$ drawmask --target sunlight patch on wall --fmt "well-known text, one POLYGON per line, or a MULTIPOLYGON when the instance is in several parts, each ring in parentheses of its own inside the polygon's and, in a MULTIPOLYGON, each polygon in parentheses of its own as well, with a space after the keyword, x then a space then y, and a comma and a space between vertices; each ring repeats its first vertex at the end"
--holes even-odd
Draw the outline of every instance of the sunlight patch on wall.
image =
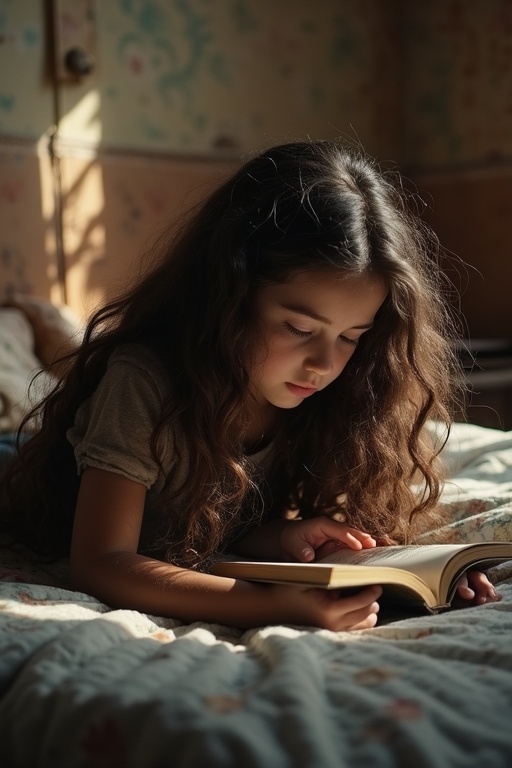
MULTIPOLYGON (((102 136, 102 124, 100 110, 100 94, 98 90, 92 89, 86 92, 74 105, 68 105, 66 112, 62 117, 59 131, 62 137, 80 137, 80 142, 90 146, 95 146, 100 143, 102 136)), ((66 141, 73 141, 67 138, 66 141)))

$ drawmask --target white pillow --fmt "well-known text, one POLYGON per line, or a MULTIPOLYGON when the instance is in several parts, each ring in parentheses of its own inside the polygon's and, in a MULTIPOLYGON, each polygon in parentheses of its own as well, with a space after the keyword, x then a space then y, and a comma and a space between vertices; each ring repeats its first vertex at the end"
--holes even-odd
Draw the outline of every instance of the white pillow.
POLYGON ((30 411, 31 407, 50 391, 56 380, 51 374, 44 370, 41 362, 34 354, 34 336, 32 328, 24 313, 17 309, 1 307, 0 312, 0 432, 11 432, 16 430, 22 418, 30 411))

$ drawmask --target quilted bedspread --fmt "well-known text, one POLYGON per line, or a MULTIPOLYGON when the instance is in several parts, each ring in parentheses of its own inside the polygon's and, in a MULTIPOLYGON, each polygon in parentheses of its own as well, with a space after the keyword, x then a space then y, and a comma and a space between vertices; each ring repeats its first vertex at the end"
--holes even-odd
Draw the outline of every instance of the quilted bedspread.
MULTIPOLYGON (((393 621, 369 630, 350 633, 277 625, 246 631, 204 623, 188 624, 126 610, 114 610, 85 594, 69 591, 62 586, 62 571, 37 569, 11 551, 0 556, 0 762, 1 768, 186 768, 339 768, 347 767, 382 768, 510 768, 512 764, 512 562, 494 568, 490 573, 504 599, 498 603, 393 621)), ((426 540, 461 542, 484 540, 512 540, 512 434, 458 424, 443 455, 452 475, 443 495, 441 524, 426 540)))

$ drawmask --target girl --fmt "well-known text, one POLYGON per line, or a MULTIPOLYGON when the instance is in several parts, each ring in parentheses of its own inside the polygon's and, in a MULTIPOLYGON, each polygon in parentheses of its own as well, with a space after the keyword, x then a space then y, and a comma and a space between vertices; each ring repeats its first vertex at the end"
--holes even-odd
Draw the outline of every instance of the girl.
MULTIPOLYGON (((346 597, 319 590, 241 582, 207 573, 212 557, 227 548, 244 556, 308 561, 341 544, 355 549, 374 546, 378 537, 409 538, 415 521, 433 511, 441 488, 436 452, 423 435, 427 419, 447 422, 458 373, 451 351, 437 268, 427 252, 427 240, 419 223, 410 217, 395 185, 365 157, 336 143, 320 141, 277 146, 252 159, 202 204, 184 230, 167 245, 157 265, 131 291, 97 311, 60 384, 39 407, 40 429, 23 447, 3 479, 4 507, 10 511, 4 525, 32 549, 58 556, 69 554, 72 585, 112 605, 190 621, 203 620, 248 627, 285 621, 339 630, 373 627, 377 621, 379 587, 346 597)), ((478 602, 495 599, 493 588, 481 573, 459 586, 461 597, 478 602)))

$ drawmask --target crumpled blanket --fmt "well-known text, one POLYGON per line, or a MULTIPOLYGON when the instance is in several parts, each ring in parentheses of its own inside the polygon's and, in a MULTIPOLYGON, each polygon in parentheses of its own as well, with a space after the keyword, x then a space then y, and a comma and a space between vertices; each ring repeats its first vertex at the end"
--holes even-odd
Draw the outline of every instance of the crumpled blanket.
MULTIPOLYGON (((277 626, 245 631, 209 624, 187 624, 126 610, 112 610, 88 595, 63 589, 56 576, 50 587, 47 573, 24 576, 23 563, 5 563, 0 591, 0 765, 4 768, 127 768, 193 767, 224 768, 387 768, 417 766, 423 768, 510 768, 512 761, 512 562, 493 568, 491 575, 503 597, 502 602, 395 621, 366 631, 337 633, 303 627, 277 626)), ((512 540, 512 434, 463 425, 455 429, 444 455, 452 476, 443 496, 442 523, 431 539, 463 542, 478 539, 512 540)))

